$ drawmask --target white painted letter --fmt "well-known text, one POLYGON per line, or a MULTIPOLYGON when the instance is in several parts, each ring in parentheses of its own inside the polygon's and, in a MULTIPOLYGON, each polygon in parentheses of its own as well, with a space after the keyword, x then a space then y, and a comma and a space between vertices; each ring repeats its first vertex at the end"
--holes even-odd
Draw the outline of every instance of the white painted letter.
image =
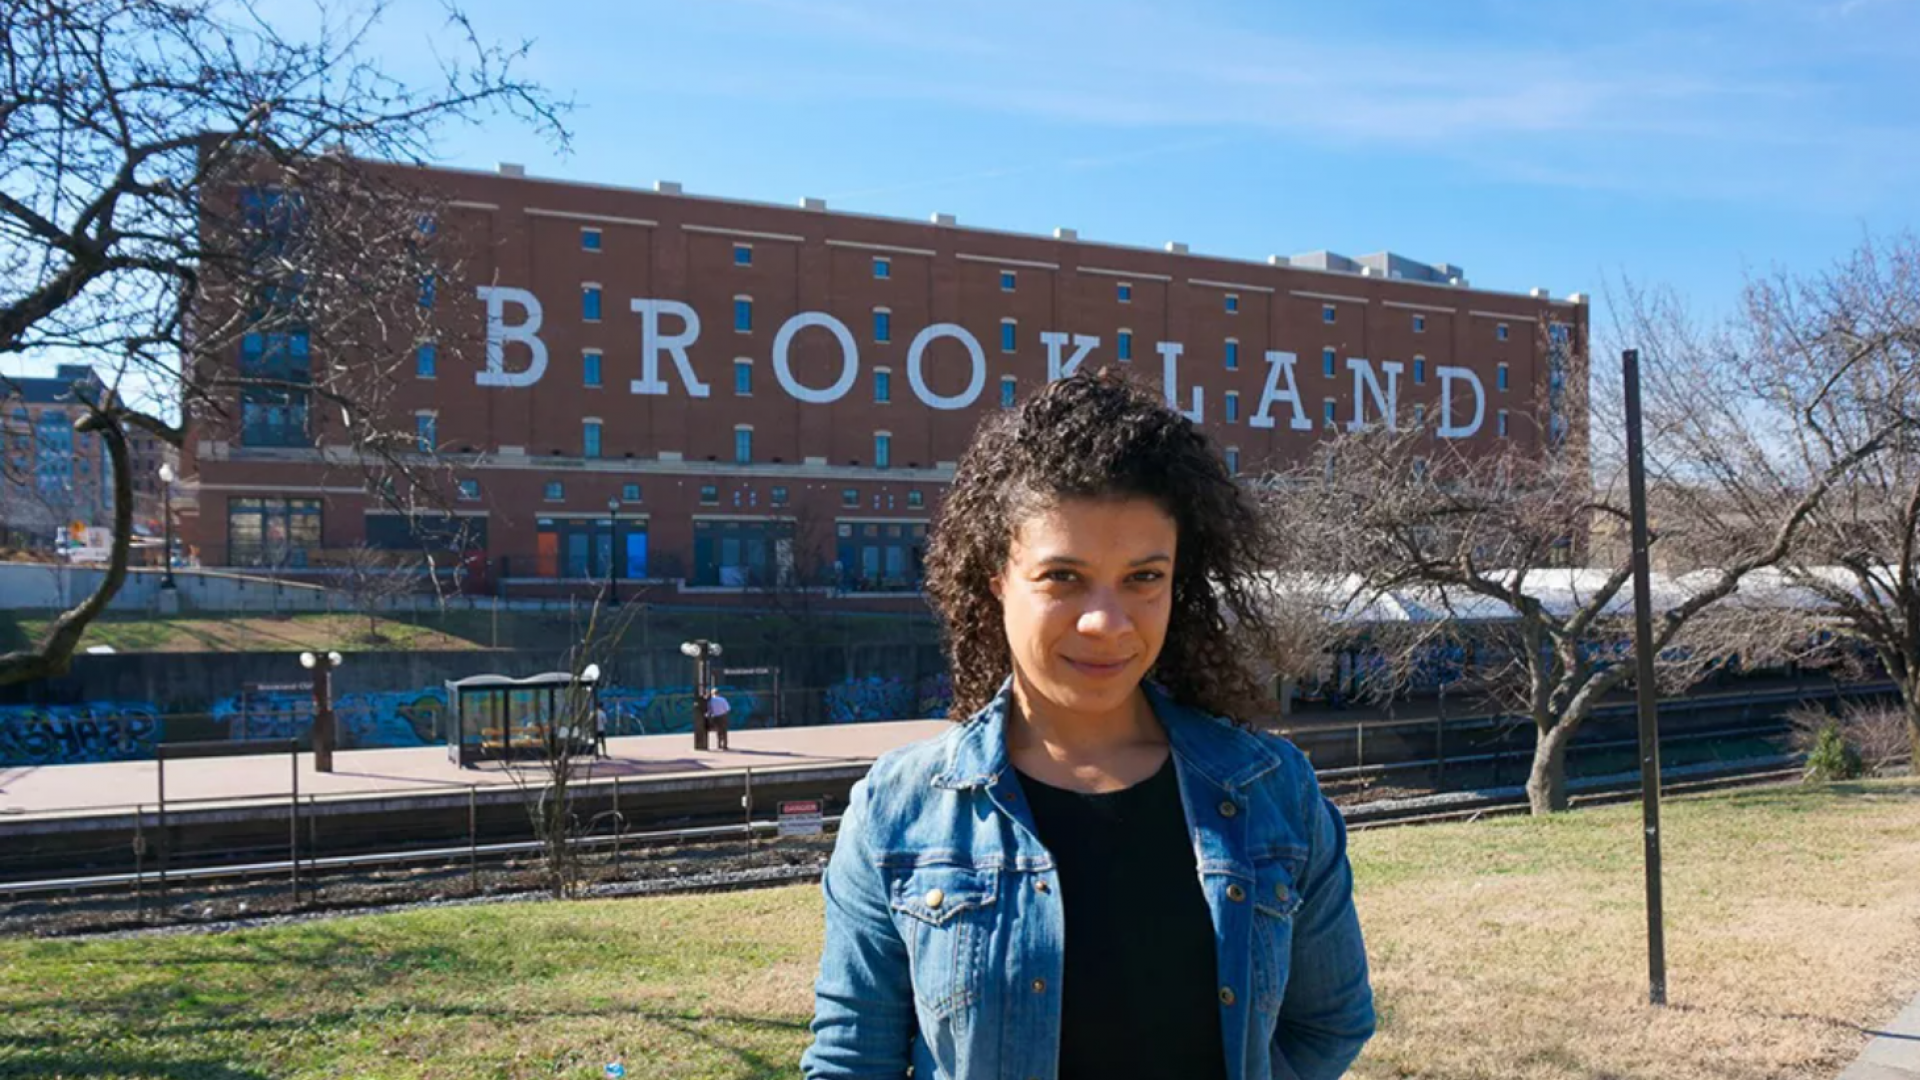
POLYGON ((1485 404, 1484 388, 1478 376, 1470 369, 1462 367, 1438 366, 1436 370, 1441 386, 1441 422, 1436 431, 1437 436, 1448 439, 1469 437, 1479 430, 1484 420, 1485 404), (1464 381, 1471 386, 1474 398, 1471 422, 1465 425, 1455 425, 1453 421, 1452 394, 1454 380, 1464 381))
POLYGON ((478 286, 476 295, 486 303, 486 369, 475 374, 478 385, 513 388, 531 386, 542 378, 548 359, 545 343, 537 336, 543 321, 542 307, 532 292, 523 289, 503 287, 478 286), (523 372, 507 372, 504 359, 506 341, 524 342, 530 352, 529 364, 523 372), (524 322, 510 327, 504 323, 504 306, 509 303, 520 305, 528 313, 524 322))
POLYGON ((680 301, 633 299, 630 308, 642 316, 642 378, 630 382, 630 393, 642 395, 666 395, 670 389, 659 375, 659 353, 663 348, 669 352, 689 397, 702 398, 710 396, 710 387, 699 380, 694 371, 687 350, 697 340, 701 328, 698 316, 692 307, 680 301), (678 316, 685 324, 682 333, 662 337, 659 320, 662 314, 678 316))
POLYGON ((801 312, 785 321, 775 337, 772 346, 772 364, 778 383, 796 400, 807 403, 829 404, 844 396, 852 387, 858 375, 858 351, 854 338, 843 322, 824 312, 801 312), (842 370, 836 381, 822 391, 803 386, 793 377, 788 354, 791 341, 799 330, 814 326, 823 327, 833 334, 842 351, 842 370))
POLYGON ((985 384, 986 368, 983 351, 978 341, 966 329, 956 324, 942 323, 927 326, 915 336, 910 344, 907 357, 909 383, 914 393, 929 407, 944 410, 956 410, 968 407, 977 399, 985 384), (923 377, 923 352, 931 342, 939 337, 951 337, 961 342, 968 352, 972 369, 970 381, 966 389, 958 395, 942 396, 932 394, 923 377))
POLYGON ((1063 332, 1045 331, 1039 335, 1047 349, 1048 365, 1048 382, 1057 381, 1075 373, 1090 351, 1099 345, 1100 340, 1097 336, 1075 334, 1070 337, 1075 350, 1062 361, 1062 349, 1069 341, 1069 335, 1063 332))
POLYGON ((1192 389, 1192 405, 1190 409, 1180 409, 1177 381, 1177 361, 1183 350, 1183 344, 1172 342, 1158 342, 1156 348, 1163 360, 1163 385, 1168 405, 1195 423, 1202 422, 1204 414, 1204 389, 1197 386, 1192 389))
POLYGON ((1352 420, 1348 424, 1348 431, 1359 431, 1366 427, 1366 396, 1371 396, 1377 410, 1385 419, 1388 430, 1397 430, 1397 376, 1404 366, 1399 362, 1382 361, 1380 366, 1387 374, 1384 392, 1369 362, 1365 358, 1351 357, 1347 360, 1347 367, 1354 373, 1353 392, 1354 408, 1352 420))
POLYGON ((1264 356, 1269 365, 1268 377, 1256 414, 1249 419, 1249 427, 1272 428, 1276 425, 1269 412, 1274 404, 1284 402, 1290 405, 1293 414, 1288 426, 1294 430, 1311 430, 1313 425, 1305 412, 1297 388, 1294 371, 1297 355, 1291 352, 1267 351, 1264 356), (1283 379, 1285 384, 1284 391, 1279 387, 1283 379))

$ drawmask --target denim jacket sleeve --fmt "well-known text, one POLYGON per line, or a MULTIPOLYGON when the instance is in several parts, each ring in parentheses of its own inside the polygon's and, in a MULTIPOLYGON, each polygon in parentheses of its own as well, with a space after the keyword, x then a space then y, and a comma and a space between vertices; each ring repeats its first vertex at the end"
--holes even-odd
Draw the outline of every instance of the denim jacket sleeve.
POLYGON ((1302 1080, 1338 1080, 1374 1032, 1375 1016, 1365 950, 1353 897, 1353 877, 1347 854, 1346 831, 1342 815, 1323 794, 1309 767, 1297 790, 1302 802, 1302 819, 1311 825, 1309 857, 1298 887, 1300 903, 1295 914, 1289 981, 1281 1006, 1273 1042, 1274 1076, 1302 1080))
POLYGON ((898 1080, 906 1075, 916 1026, 907 952, 890 915, 885 885, 867 846, 871 797, 867 781, 860 782, 851 793, 822 884, 825 901, 825 933, 812 1027, 814 1041, 802 1057, 802 1073, 809 1080, 898 1080))

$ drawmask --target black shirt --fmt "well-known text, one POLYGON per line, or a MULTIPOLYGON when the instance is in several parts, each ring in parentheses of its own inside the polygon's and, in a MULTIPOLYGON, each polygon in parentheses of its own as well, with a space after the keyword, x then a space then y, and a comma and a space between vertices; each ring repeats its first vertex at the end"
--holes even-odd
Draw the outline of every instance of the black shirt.
POLYGON ((1226 1073, 1220 1024, 1215 934, 1197 874, 1195 856, 1171 756, 1156 774, 1130 788, 1098 795, 1063 790, 1019 774, 1041 840, 1055 858, 1064 908, 1065 944, 1059 1078, 1063 1080, 1224 1080, 1226 1073))

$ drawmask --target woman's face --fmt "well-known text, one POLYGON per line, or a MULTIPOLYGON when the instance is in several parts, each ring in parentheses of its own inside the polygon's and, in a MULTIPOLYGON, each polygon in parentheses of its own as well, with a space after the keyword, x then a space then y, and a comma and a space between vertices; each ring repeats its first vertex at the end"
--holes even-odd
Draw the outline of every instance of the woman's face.
POLYGON ((1178 525, 1158 504, 1146 499, 1070 500, 1024 518, 1015 529, 1005 567, 992 584, 1000 603, 1017 679, 1055 708, 1065 712, 1096 713, 1124 707, 1161 651, 1169 621, 1178 525))

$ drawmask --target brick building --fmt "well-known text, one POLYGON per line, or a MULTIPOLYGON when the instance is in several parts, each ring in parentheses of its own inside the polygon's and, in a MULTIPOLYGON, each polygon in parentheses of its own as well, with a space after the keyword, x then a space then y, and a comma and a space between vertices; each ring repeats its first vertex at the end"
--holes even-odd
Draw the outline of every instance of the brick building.
MULTIPOLYGON (((505 165, 497 173, 421 170, 449 207, 438 225, 470 250, 469 285, 441 285, 422 300, 486 324, 486 362, 456 371, 426 342, 392 398, 393 416, 451 468, 454 516, 475 587, 517 596, 581 588, 617 576, 659 595, 728 595, 793 580, 863 595, 911 594, 917 584, 928 525, 977 422, 1061 373, 1083 366, 1133 367, 1204 425, 1241 473, 1300 457, 1336 425, 1418 420, 1446 439, 1547 441, 1581 434, 1579 418, 1558 414, 1561 386, 1584 377, 1585 301, 1473 290, 1460 269, 1383 254, 1354 260, 1324 252, 1259 263, 1082 241, 1066 228, 1046 237, 964 227, 942 214, 925 223, 830 211, 816 199, 787 207, 685 195, 672 183, 645 190, 531 178, 505 165)), ((182 528, 205 564, 313 569, 352 544, 418 549, 421 524, 383 510, 299 397, 235 410, 231 423, 196 422, 183 466, 195 499, 182 528)), ((279 344, 304 367, 305 342, 279 344)))
POLYGON ((61 529, 77 524, 89 527, 111 527, 113 518, 112 464, 99 435, 76 432, 73 425, 85 414, 85 400, 96 400, 106 389, 89 366, 61 363, 53 377, 0 376, 0 474, 0 543, 21 548, 51 549, 61 529))

